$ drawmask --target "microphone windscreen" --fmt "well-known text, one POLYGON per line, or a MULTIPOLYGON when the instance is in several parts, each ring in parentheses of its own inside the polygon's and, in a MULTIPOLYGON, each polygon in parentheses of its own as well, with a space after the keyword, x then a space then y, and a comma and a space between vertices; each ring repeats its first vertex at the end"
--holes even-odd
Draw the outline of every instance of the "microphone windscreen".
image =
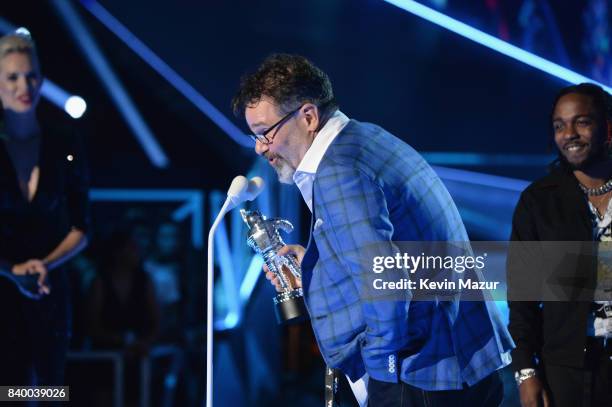
POLYGON ((246 199, 250 201, 254 200, 262 191, 264 189, 265 183, 264 179, 258 176, 251 178, 248 184, 246 195, 246 199))
POLYGON ((228 190, 227 195, 231 197, 238 197, 245 193, 248 187, 249 182, 245 176, 239 175, 234 178, 228 190))

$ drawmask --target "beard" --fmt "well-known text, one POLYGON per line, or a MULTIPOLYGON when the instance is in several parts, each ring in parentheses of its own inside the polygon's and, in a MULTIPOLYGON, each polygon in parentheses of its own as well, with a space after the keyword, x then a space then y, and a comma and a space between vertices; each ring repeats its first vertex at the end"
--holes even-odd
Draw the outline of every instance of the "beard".
POLYGON ((283 158, 279 156, 275 156, 275 162, 273 166, 277 174, 280 183, 287 184, 294 184, 293 176, 296 170, 288 161, 283 158))
POLYGON ((595 151, 591 151, 583 161, 577 162, 570 162, 564 154, 559 150, 559 159, 562 164, 573 171, 583 171, 595 164, 610 159, 610 156, 606 147, 605 146, 595 151))

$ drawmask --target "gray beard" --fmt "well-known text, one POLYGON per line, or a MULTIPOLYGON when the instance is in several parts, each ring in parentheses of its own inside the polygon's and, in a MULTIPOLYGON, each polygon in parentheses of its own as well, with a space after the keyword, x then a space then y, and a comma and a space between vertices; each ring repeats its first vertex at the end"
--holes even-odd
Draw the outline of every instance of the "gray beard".
POLYGON ((277 164, 273 167, 277 173, 279 181, 284 184, 294 184, 293 176, 296 170, 296 169, 292 167, 290 163, 281 157, 276 157, 277 164))

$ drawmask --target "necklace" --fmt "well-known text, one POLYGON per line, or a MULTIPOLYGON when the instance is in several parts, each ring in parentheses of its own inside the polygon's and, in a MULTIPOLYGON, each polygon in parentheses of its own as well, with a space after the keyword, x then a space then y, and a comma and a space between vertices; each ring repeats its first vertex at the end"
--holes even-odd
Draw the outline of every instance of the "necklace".
POLYGON ((611 179, 607 181, 607 182, 600 186, 595 188, 588 188, 583 185, 580 182, 579 185, 580 188, 586 195, 591 196, 597 196, 605 194, 610 191, 612 190, 612 179, 611 179))
POLYGON ((597 197, 593 195, 586 198, 591 202, 592 207, 595 209, 595 214, 600 221, 603 220, 608 209, 609 201, 609 195, 605 194, 597 197), (605 203, 601 212, 599 207, 605 203))

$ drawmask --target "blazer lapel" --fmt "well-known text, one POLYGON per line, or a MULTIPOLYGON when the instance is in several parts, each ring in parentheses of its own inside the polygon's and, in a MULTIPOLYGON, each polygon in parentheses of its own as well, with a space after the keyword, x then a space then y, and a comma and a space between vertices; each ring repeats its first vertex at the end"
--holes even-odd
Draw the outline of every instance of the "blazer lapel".
POLYGON ((314 267, 319 258, 319 254, 315 239, 314 238, 314 227, 316 220, 314 188, 314 183, 313 181, 312 202, 312 211, 309 240, 301 266, 302 272, 302 285, 304 293, 307 293, 311 280, 314 267))

